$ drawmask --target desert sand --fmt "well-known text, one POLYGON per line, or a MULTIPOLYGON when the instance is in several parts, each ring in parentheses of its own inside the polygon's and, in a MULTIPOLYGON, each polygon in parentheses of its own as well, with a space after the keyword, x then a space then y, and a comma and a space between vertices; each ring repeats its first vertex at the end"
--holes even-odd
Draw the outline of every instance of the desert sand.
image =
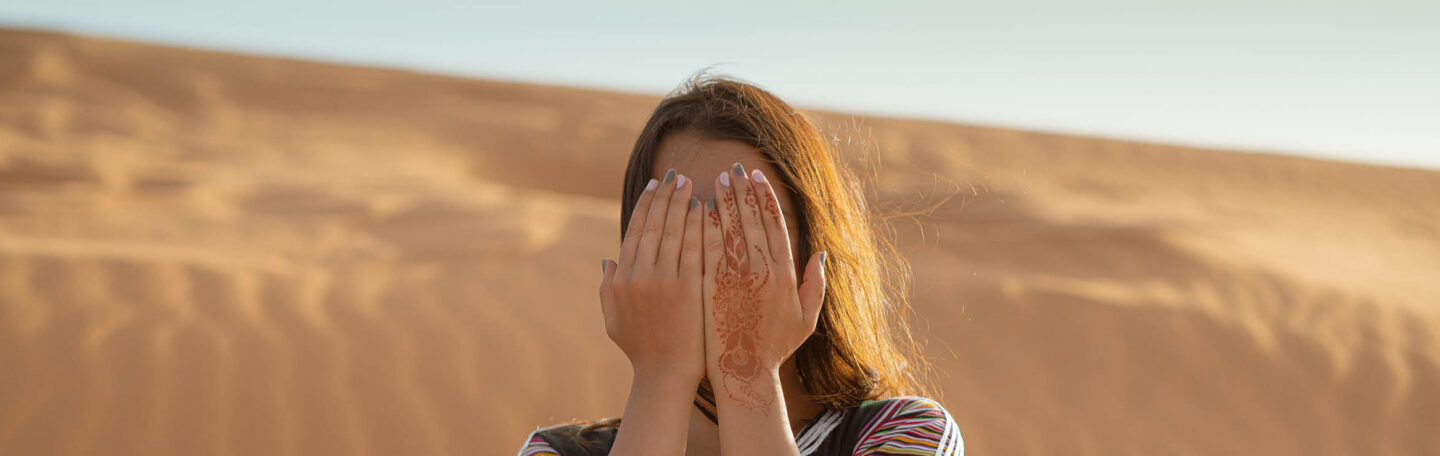
MULTIPOLYGON (((628 364, 604 336, 597 299, 598 261, 617 250, 620 180, 633 139, 660 96, 500 82, 177 48, 30 31, 0 30, 0 454, 290 455, 513 454, 529 431, 540 425, 619 414, 628 388, 628 364)), ((856 169, 866 170, 876 206, 891 212, 930 207, 928 213, 891 220, 897 242, 912 264, 914 320, 937 374, 938 396, 958 421, 971 455, 1213 455, 1438 454, 1440 444, 1440 172, 812 111, 856 169)))

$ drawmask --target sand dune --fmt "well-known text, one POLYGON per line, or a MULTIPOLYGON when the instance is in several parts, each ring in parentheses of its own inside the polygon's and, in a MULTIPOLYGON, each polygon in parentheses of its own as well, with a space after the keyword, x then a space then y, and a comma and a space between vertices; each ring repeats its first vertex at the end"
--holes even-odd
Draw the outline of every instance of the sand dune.
MULTIPOLYGON (((619 183, 628 149, 658 97, 416 74, 11 30, 0 32, 0 454, 510 454, 534 425, 619 413, 629 381, 624 357, 605 340, 594 293, 597 260, 617 249, 619 183)), ((1440 454, 1440 173, 814 111, 859 168, 880 162, 873 193, 882 208, 937 206, 927 215, 895 220, 897 240, 914 265, 914 305, 946 405, 960 422, 971 454, 1440 454)))

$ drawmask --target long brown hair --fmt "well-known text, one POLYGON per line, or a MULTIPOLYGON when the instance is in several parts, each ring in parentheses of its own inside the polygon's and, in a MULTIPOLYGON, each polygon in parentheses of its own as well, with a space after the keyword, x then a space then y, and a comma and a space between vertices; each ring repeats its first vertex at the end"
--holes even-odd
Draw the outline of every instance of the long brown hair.
MULTIPOLYGON (((793 354, 800 380, 814 400, 827 409, 847 409, 867 400, 904 395, 926 395, 928 370, 909 331, 904 285, 893 282, 909 280, 903 262, 875 225, 884 221, 871 213, 858 180, 837 158, 836 149, 809 119, 776 96, 752 84, 729 77, 708 75, 702 71, 660 102, 636 140, 624 179, 620 233, 623 238, 634 206, 650 177, 660 141, 671 132, 688 131, 710 139, 738 141, 758 149, 779 173, 778 180, 792 195, 799 235, 799 259, 808 258, 812 252, 827 251, 826 293, 815 331, 793 354)), ((713 404, 713 393, 703 384, 699 395, 713 404)))

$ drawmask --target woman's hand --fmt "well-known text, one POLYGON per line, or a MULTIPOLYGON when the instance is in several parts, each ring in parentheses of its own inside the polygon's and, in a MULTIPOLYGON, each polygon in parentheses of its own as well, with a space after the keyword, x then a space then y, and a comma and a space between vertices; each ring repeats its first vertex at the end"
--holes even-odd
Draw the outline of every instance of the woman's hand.
POLYGON ((695 389, 704 375, 703 320, 700 295, 702 217, 697 202, 691 195, 694 183, 670 169, 662 182, 651 180, 637 201, 623 241, 619 263, 602 261, 604 272, 599 292, 608 335, 631 361, 634 374, 622 424, 610 454, 619 456, 684 453, 688 431, 688 419, 695 389))
POLYGON ((778 398, 775 393, 779 367, 814 331, 824 294, 824 251, 811 256, 804 272, 805 279, 798 286, 787 228, 773 189, 760 170, 748 175, 737 162, 728 173, 720 175, 715 184, 717 198, 707 203, 704 237, 704 260, 703 300, 705 311, 706 373, 716 391, 717 401, 727 398, 747 409, 759 412, 769 411, 778 398))
POLYGON ((624 238, 619 263, 603 260, 603 277, 599 292, 608 336, 630 359, 637 383, 674 380, 688 383, 690 393, 704 376, 703 316, 700 297, 702 216, 697 200, 692 197, 693 182, 669 169, 663 182, 651 180, 637 201, 624 238))

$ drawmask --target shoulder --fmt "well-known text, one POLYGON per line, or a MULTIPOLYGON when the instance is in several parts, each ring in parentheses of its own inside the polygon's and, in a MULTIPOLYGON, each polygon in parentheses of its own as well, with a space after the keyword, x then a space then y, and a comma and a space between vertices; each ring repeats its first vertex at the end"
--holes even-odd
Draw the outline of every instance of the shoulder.
POLYGON ((516 456, 559 456, 559 454, 544 438, 539 435, 542 432, 557 428, 554 427, 533 430, 527 437, 523 445, 516 456))
POLYGON ((517 456, 559 456, 601 454, 608 454, 617 432, 616 426, 591 427, 581 424, 562 424, 536 429, 529 434, 517 456))
POLYGON ((874 412, 861 428, 859 439, 854 455, 909 454, 963 455, 963 442, 959 430, 950 414, 942 405, 931 399, 918 396, 899 396, 867 404, 874 412))

